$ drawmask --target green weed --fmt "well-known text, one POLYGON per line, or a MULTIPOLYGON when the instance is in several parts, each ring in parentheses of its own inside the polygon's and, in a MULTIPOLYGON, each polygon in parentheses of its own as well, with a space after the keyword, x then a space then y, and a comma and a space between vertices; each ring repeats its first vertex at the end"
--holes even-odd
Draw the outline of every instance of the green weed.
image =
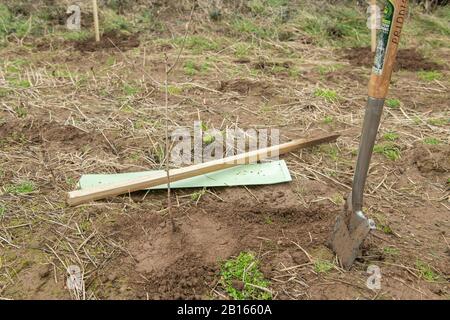
POLYGON ((397 255, 400 253, 399 249, 398 249, 394 247, 385 247, 384 246, 383 251, 384 254, 392 256, 397 255))
POLYGON ((446 125, 450 123, 450 118, 433 118, 431 119, 427 120, 428 124, 435 126, 442 126, 446 125))
POLYGON ((183 68, 186 75, 192 76, 196 74, 197 74, 197 72, 205 73, 207 72, 209 68, 209 64, 207 63, 198 64, 191 60, 186 60, 188 61, 185 61, 183 68))
POLYGON ((253 253, 247 252, 241 252, 238 257, 226 261, 222 264, 220 273, 221 279, 221 283, 229 295, 236 300, 252 299, 265 300, 272 299, 272 294, 259 288, 267 289, 270 284, 268 280, 265 279, 259 268, 260 263, 253 253))
MULTIPOLYGON (((187 36, 185 42, 185 48, 190 50, 195 54, 200 54, 206 51, 212 51, 216 50, 220 47, 219 46, 214 40, 210 39, 200 36, 187 36)), ((183 38, 178 38, 174 40, 178 45, 182 45, 183 41, 183 38)))
POLYGON ((437 71, 419 71, 418 74, 417 74, 420 80, 428 82, 431 82, 435 80, 439 80, 443 78, 443 74, 441 72, 437 71))
POLYGON ((13 78, 7 80, 10 85, 15 88, 26 89, 31 87, 31 83, 26 79, 19 79, 13 78))
POLYGON ((331 271, 334 267, 334 264, 327 260, 326 260, 319 259, 314 261, 314 268, 315 272, 320 273, 327 273, 331 271))
POLYGON ((323 75, 334 72, 338 70, 343 68, 343 65, 339 64, 334 64, 332 65, 321 65, 317 67, 316 68, 319 74, 323 75))
POLYGON ((399 107, 400 105, 400 101, 397 99, 387 99, 385 102, 386 106, 390 108, 395 109, 399 107))
POLYGON ((128 32, 132 32, 133 28, 131 22, 130 22, 123 16, 119 15, 112 10, 104 10, 102 15, 104 20, 101 24, 103 27, 105 32, 113 32, 117 31, 128 32))
POLYGON ((169 85, 168 88, 168 93, 171 95, 179 95, 183 92, 183 88, 178 86, 173 85, 169 85))
POLYGON ((419 260, 417 260, 416 265, 416 267, 419 271, 420 277, 429 282, 433 282, 439 280, 440 278, 439 274, 436 273, 431 267, 431 266, 426 263, 419 260))
POLYGON ((206 189, 205 188, 201 190, 193 193, 191 195, 191 200, 195 202, 199 201, 202 196, 206 193, 206 189))
POLYGON ((427 137, 429 138, 426 138, 422 141, 426 144, 433 145, 438 145, 441 141, 439 139, 432 137, 427 137))
POLYGON ((383 135, 383 139, 389 141, 394 141, 398 139, 399 138, 399 134, 398 134, 394 132, 388 132, 383 135))
POLYGON ((324 117, 323 122, 323 123, 327 124, 331 124, 333 122, 334 118, 332 116, 328 115, 324 117))
POLYGON ((234 48, 234 55, 239 58, 247 57, 251 52, 252 48, 252 45, 250 44, 242 43, 238 43, 234 48))
POLYGON ((269 38, 275 36, 275 30, 267 25, 261 26, 255 22, 249 19, 242 17, 234 19, 231 25, 234 31, 240 34, 247 34, 255 36, 259 38, 269 38))
POLYGON ((376 144, 374 147, 373 151, 376 153, 384 155, 387 158, 392 161, 395 161, 401 157, 401 153, 400 149, 396 144, 390 143, 386 143, 382 144, 376 144))
POLYGON ((35 192, 35 185, 31 182, 29 181, 25 181, 15 185, 9 185, 5 187, 6 194, 7 193, 14 194, 28 194, 33 192, 34 190, 35 192))
POLYGON ((337 93, 333 90, 327 89, 317 88, 316 90, 315 88, 314 94, 316 97, 320 97, 327 101, 328 102, 332 103, 333 102, 337 102, 339 99, 339 97, 337 93))
POLYGON ((16 113, 17 117, 21 118, 25 118, 27 115, 28 114, 26 108, 19 106, 18 106, 14 108, 14 110, 16 113))
POLYGON ((122 92, 127 96, 132 96, 139 93, 141 91, 140 88, 134 86, 126 83, 127 84, 124 84, 122 88, 122 92))
POLYGON ((92 33, 88 31, 84 30, 79 30, 81 31, 71 31, 62 33, 62 36, 65 40, 70 41, 74 41, 79 42, 84 41, 88 39, 92 36, 92 33))

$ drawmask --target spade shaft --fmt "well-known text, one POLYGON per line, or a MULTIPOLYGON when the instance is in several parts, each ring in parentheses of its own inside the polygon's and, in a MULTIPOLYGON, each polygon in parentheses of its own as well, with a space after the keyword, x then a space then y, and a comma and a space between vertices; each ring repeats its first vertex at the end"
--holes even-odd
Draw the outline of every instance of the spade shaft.
POLYGON ((368 100, 365 112, 356 166, 353 180, 352 191, 347 200, 346 207, 343 214, 337 217, 331 239, 331 247, 336 253, 343 267, 347 269, 351 267, 358 254, 361 245, 369 233, 371 229, 375 228, 373 221, 365 217, 363 213, 363 201, 364 189, 367 178, 370 163, 383 109, 384 101, 388 91, 398 49, 402 27, 407 13, 408 0, 387 0, 383 13, 375 55, 375 59, 368 87, 368 100))

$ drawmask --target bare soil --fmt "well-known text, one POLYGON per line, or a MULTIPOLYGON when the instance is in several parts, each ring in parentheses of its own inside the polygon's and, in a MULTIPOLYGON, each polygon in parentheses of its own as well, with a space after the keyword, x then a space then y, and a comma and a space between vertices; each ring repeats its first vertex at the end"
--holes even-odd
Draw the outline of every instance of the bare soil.
MULTIPOLYGON (((394 66, 395 71, 402 70, 417 71, 426 70, 424 71, 435 70, 441 70, 444 66, 434 62, 427 59, 419 52, 414 48, 408 48, 406 49, 399 49, 398 53, 398 57, 394 66)), ((344 50, 345 58, 348 59, 351 64, 357 66, 368 66, 372 64, 374 60, 374 53, 372 53, 370 47, 358 47, 356 48, 350 48, 344 50)))

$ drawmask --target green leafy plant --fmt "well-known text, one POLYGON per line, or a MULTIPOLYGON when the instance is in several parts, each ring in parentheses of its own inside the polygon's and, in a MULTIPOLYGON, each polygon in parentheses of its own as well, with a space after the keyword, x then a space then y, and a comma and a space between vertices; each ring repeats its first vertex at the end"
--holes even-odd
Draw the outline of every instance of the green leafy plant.
POLYGON ((202 190, 195 192, 191 194, 191 200, 195 202, 199 201, 202 196, 206 193, 206 189, 202 189, 202 190))
MULTIPOLYGON (((214 40, 210 39, 200 36, 187 36, 185 40, 185 48, 190 50, 194 53, 196 54, 200 54, 206 51, 212 51, 216 50, 220 47, 219 46, 214 40)), ((182 45, 184 38, 176 38, 175 41, 178 45, 182 45)))
POLYGON ((419 271, 420 276, 425 280, 429 282, 431 282, 439 280, 440 276, 431 268, 431 266, 426 263, 419 260, 417 260, 416 265, 416 267, 419 271))
POLYGON ((119 15, 112 10, 104 10, 103 13, 103 20, 105 20, 101 24, 104 28, 105 33, 106 32, 113 32, 115 31, 130 32, 133 30, 132 25, 124 16, 119 15))
POLYGON ((398 134, 394 132, 388 132, 383 135, 383 139, 389 141, 394 141, 398 139, 399 138, 399 134, 398 134))
POLYGON ((333 121, 333 117, 329 115, 327 115, 326 117, 325 115, 323 122, 326 124, 331 124, 333 121))
POLYGON ((400 105, 400 100, 396 99, 387 99, 385 102, 386 106, 393 109, 398 108, 400 105))
POLYGON ((441 141, 439 139, 432 137, 427 137, 429 138, 426 138, 422 141, 426 144, 433 145, 438 145, 441 141))
POLYGON ((5 189, 6 193, 17 194, 28 194, 33 192, 34 190, 35 192, 35 186, 32 182, 28 181, 24 181, 15 185, 7 185, 5 189))
POLYGON ((327 273, 333 269, 334 268, 334 264, 327 260, 319 259, 314 261, 314 270, 318 273, 327 273))
POLYGON ((79 30, 81 31, 74 31, 64 32, 62 35, 62 36, 65 40, 72 41, 84 41, 88 39, 92 36, 92 33, 88 31, 84 30, 79 30))
POLYGON ((385 247, 383 248, 383 252, 384 254, 392 256, 397 255, 400 253, 399 249, 395 248, 396 247, 392 247, 388 246, 390 247, 385 247))
POLYGON ((427 121, 430 125, 437 126, 441 126, 446 125, 450 123, 450 118, 432 118, 427 121))
POLYGON ((173 85, 169 85, 168 88, 168 93, 171 95, 179 95, 183 92, 183 88, 179 86, 173 85))
POLYGON ((265 300, 272 299, 272 295, 268 289, 267 289, 270 284, 268 280, 265 279, 259 268, 260 263, 253 253, 249 252, 241 252, 238 257, 226 261, 222 264, 220 274, 221 277, 220 282, 230 296, 236 300, 251 299, 265 300))
POLYGON ((16 111, 17 117, 22 118, 26 117, 28 113, 26 108, 19 106, 18 106, 14 108, 15 113, 16 111))
POLYGON ((443 75, 443 74, 438 71, 419 71, 418 74, 417 74, 420 80, 428 82, 431 82, 435 80, 439 80, 442 79, 443 75))
POLYGON ((384 155, 387 158, 392 161, 394 161, 400 158, 401 157, 401 153, 400 149, 396 144, 392 143, 384 143, 382 144, 376 144, 374 147, 373 151, 376 153, 384 155))
POLYGON ((327 89, 318 88, 314 91, 314 95, 317 97, 320 97, 327 101, 328 102, 337 102, 339 98, 338 94, 333 90, 327 89))
POLYGON ((234 55, 239 58, 242 58, 248 56, 252 47, 252 45, 250 44, 243 43, 239 43, 235 45, 234 50, 234 55))
POLYGON ((140 88, 139 88, 127 83, 123 85, 122 89, 123 93, 127 96, 131 96, 136 94, 140 92, 140 88))

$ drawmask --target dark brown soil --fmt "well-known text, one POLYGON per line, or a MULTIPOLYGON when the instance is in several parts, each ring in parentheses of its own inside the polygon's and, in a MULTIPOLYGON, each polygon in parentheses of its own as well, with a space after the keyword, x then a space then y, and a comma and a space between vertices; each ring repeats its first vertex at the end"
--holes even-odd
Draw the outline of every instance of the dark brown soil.
POLYGON ((96 42, 94 38, 90 38, 85 40, 74 43, 74 48, 82 52, 91 52, 99 50, 106 49, 117 48, 123 51, 129 50, 139 46, 140 42, 138 38, 138 34, 131 34, 129 35, 121 33, 110 32, 102 35, 100 41, 96 42))
MULTIPOLYGON (((419 52, 414 48, 410 48, 406 49, 401 49, 398 51, 396 63, 394 68, 396 71, 399 70, 419 71, 424 70, 439 70, 443 69, 443 66, 431 61, 427 59, 419 52)), ((352 65, 369 67, 372 66, 374 59, 374 55, 371 51, 370 47, 360 47, 356 48, 352 48, 344 50, 345 59, 349 60, 352 65)))
MULTIPOLYGON (((168 218, 150 211, 144 214, 127 216, 117 221, 112 232, 117 241, 124 242, 129 255, 123 255, 122 262, 116 264, 124 266, 122 277, 134 275, 134 283, 139 283, 134 294, 145 291, 150 299, 207 298, 220 270, 220 262, 244 250, 263 251, 270 251, 263 259, 264 273, 270 276, 283 264, 298 264, 309 262, 302 251, 292 250, 296 246, 287 238, 310 242, 314 246, 320 246, 327 242, 332 222, 337 213, 336 208, 326 203, 317 203, 308 208, 301 206, 296 195, 288 184, 254 188, 252 192, 258 196, 253 196, 243 188, 232 188, 220 189, 220 196, 223 201, 207 193, 198 205, 187 208, 175 208, 173 213, 177 228, 174 232, 168 218)), ((306 185, 309 191, 307 198, 314 198, 316 194, 325 194, 334 192, 332 188, 310 180, 306 185)))
POLYGON ((413 164, 415 164, 421 173, 427 176, 431 174, 441 174, 450 172, 450 145, 418 145, 414 153, 412 158, 413 164))

